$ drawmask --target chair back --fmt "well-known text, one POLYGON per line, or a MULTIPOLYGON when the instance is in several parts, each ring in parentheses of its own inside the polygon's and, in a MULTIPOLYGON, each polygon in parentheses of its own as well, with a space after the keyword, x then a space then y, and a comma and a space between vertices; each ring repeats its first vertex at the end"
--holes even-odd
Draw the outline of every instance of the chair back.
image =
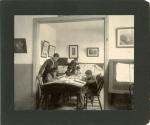
POLYGON ((37 83, 38 86, 42 86, 43 84, 43 82, 42 77, 38 78, 40 77, 36 77, 37 83))
POLYGON ((42 89, 43 82, 42 81, 42 77, 38 78, 40 77, 36 77, 36 84, 37 88, 36 95, 36 108, 40 107, 39 106, 40 101, 39 103, 40 99, 40 98, 43 92, 42 89))
POLYGON ((41 93, 43 93, 42 87, 43 85, 42 77, 36 77, 36 83, 37 81, 36 85, 37 84, 38 91, 41 96, 41 93))
POLYGON ((104 77, 99 74, 99 75, 96 76, 97 84, 97 91, 99 94, 102 89, 104 84, 104 77))

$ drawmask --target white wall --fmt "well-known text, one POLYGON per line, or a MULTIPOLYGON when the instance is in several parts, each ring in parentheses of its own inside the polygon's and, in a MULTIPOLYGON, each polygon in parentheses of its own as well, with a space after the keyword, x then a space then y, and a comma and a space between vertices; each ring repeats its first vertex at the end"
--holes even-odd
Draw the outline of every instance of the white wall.
MULTIPOLYGON (((56 30, 53 28, 48 24, 40 24, 39 31, 39 43, 41 46, 41 41, 45 41, 44 40, 49 42, 50 45, 56 46, 56 30)), ((39 56, 41 57, 40 60, 40 65, 42 65, 43 64, 45 60, 49 58, 47 54, 47 58, 43 58, 41 56, 41 52, 40 54, 39 56)), ((42 52, 41 51, 41 47, 39 51, 42 52)))
MULTIPOLYGON (((18 16, 14 16, 14 38, 24 38, 26 39, 27 49, 27 53, 14 53, 14 85, 15 83, 14 90, 14 99, 15 109, 18 110, 29 109, 33 109, 34 107, 34 98, 32 97, 33 89, 33 18, 42 17, 42 16, 26 16, 16 15, 18 16)), ((51 16, 46 16, 49 17, 51 16)))
POLYGON ((134 27, 134 16, 130 15, 132 16, 126 15, 128 16, 122 15, 123 16, 119 15, 117 16, 108 16, 108 32, 109 38, 108 36, 109 43, 109 47, 108 52, 109 50, 109 59, 134 59, 134 48, 116 48, 116 28, 123 27, 134 27))
POLYGON ((15 53, 14 56, 14 64, 32 64, 32 54, 33 38, 33 16, 15 16, 14 19, 14 38, 24 38, 26 39, 27 49, 27 53, 15 53))
MULTIPOLYGON (((57 34, 56 41, 57 41, 56 44, 57 51, 60 55, 62 57, 68 57, 69 59, 69 45, 78 45, 79 49, 79 62, 84 63, 104 63, 104 28, 98 27, 96 28, 98 29, 89 29, 91 28, 83 29, 75 29, 75 30, 67 28, 64 30, 57 30, 56 33, 57 34), (99 57, 87 57, 87 48, 90 47, 99 47, 99 57)), ((102 22, 99 23, 103 23, 103 20, 102 22)), ((65 25, 64 23, 63 25, 65 25)))
MULTIPOLYGON (((75 44, 79 45, 79 50, 80 54, 79 59, 80 62, 85 62, 85 61, 90 63, 97 62, 103 63, 104 61, 104 41, 102 29, 98 30, 89 30, 85 29, 85 30, 74 31, 64 30, 57 32, 57 49, 59 54, 60 52, 60 56, 64 56, 68 57, 68 45, 75 44), (97 47, 98 44, 99 48, 99 57, 87 57, 86 50, 87 47, 97 47)), ((32 60, 33 40, 33 18, 39 16, 15 16, 14 19, 14 37, 17 38, 24 38, 26 39, 27 49, 27 53, 15 53, 14 56, 14 64, 32 64, 32 60)), ((56 44, 53 42, 56 42, 56 31, 51 27, 47 25, 49 24, 41 24, 40 27, 40 39, 39 43, 42 40, 46 40, 50 42, 52 43, 50 44, 56 44)), ((40 62, 41 65, 44 62, 45 58, 42 58, 40 62)))
MULTIPOLYGON (((14 56, 14 60, 15 68, 14 66, 15 73, 14 77, 15 81, 15 105, 17 100, 18 104, 14 106, 18 107, 20 104, 22 110, 22 106, 27 106, 29 101, 26 99, 29 98, 32 93, 32 88, 33 84, 32 79, 32 64, 33 38, 33 18, 36 17, 40 17, 38 16, 14 16, 14 38, 24 38, 26 39, 27 47, 27 53, 15 53, 14 56), (27 101, 22 101, 25 100, 27 101)), ((77 30, 73 31, 67 31, 66 29, 60 33, 57 33, 58 36, 56 40, 57 40, 57 44, 56 44, 58 52, 60 53, 60 56, 64 56, 68 57, 68 45, 75 44, 80 44, 79 49, 80 54, 79 61, 82 62, 89 62, 93 63, 98 62, 103 63, 104 61, 104 48, 103 35, 101 31, 103 29, 99 30, 87 30, 87 29, 83 31, 82 30, 78 31, 77 30), (86 48, 89 47, 97 47, 99 44, 100 50, 100 56, 99 58, 91 57, 86 57, 86 48)), ((133 59, 134 57, 134 49, 132 48, 116 48, 115 29, 119 27, 133 27, 134 25, 134 17, 132 16, 108 16, 109 21, 108 22, 108 30, 109 38, 108 36, 109 44, 109 58, 112 59, 133 59)), ((49 35, 48 37, 47 34, 43 33, 40 39, 44 39, 48 41, 55 41, 55 31, 50 30, 49 35), (51 36, 51 38, 47 38, 51 36)), ((45 17, 49 17, 51 16, 47 16, 45 17)), ((47 26, 46 29, 48 28, 47 26)))
MULTIPOLYGON (((33 18, 51 17, 58 17, 55 15, 49 16, 47 15, 43 16, 39 15, 35 16, 23 15, 24 16, 20 15, 16 15, 18 16, 14 16, 14 38, 24 38, 26 39, 27 49, 27 53, 15 53, 14 56, 14 64, 32 64, 32 58, 33 42, 33 18)), ((43 36, 46 35, 44 32, 43 36)))

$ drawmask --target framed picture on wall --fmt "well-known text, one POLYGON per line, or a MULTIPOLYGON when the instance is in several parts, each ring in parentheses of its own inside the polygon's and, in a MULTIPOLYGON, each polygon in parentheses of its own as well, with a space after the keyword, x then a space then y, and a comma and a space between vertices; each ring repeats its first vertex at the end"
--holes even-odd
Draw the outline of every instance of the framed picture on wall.
POLYGON ((14 52, 17 53, 27 53, 26 39, 24 38, 15 38, 14 41, 14 52))
POLYGON ((48 56, 51 57, 54 55, 56 48, 55 46, 49 45, 48 50, 48 56))
POLYGON ((90 57, 98 57, 99 55, 99 48, 95 48, 97 47, 93 48, 87 48, 87 56, 90 57))
POLYGON ((47 58, 48 50, 49 42, 45 41, 42 41, 41 46, 41 57, 46 58, 47 58))
POLYGON ((78 45, 69 45, 69 58, 78 58, 78 45))
POLYGON ((134 47, 134 27, 123 27, 121 28, 117 28, 116 31, 116 39, 117 43, 116 41, 116 47, 119 48, 130 48, 134 47))

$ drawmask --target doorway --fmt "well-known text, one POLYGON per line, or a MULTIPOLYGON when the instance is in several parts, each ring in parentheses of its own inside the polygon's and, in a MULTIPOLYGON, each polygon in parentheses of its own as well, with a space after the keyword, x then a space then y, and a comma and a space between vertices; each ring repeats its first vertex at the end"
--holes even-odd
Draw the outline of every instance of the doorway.
MULTIPOLYGON (((40 67, 43 63, 49 57, 45 58, 41 58, 41 41, 50 41, 52 46, 56 46, 56 52, 61 53, 62 58, 63 57, 68 57, 68 53, 67 55, 68 50, 67 45, 71 45, 78 44, 80 48, 84 48, 78 53, 81 54, 78 61, 81 63, 86 63, 90 64, 95 63, 103 64, 103 73, 105 78, 104 91, 105 91, 103 95, 104 101, 104 108, 106 108, 107 104, 107 91, 108 85, 107 87, 108 77, 108 70, 107 72, 108 59, 107 55, 108 49, 107 44, 108 46, 106 34, 107 28, 106 21, 107 23, 107 16, 97 16, 91 15, 93 16, 59 16, 44 18, 35 18, 33 22, 34 22, 33 33, 33 38, 34 42, 33 47, 33 95, 34 93, 35 95, 37 86, 35 80, 38 73, 40 67), (92 45, 92 37, 89 36, 89 39, 91 39, 91 43, 88 39, 89 43, 86 42, 88 41, 81 39, 77 39, 83 37, 86 33, 79 35, 80 34, 79 30, 83 29, 87 32, 86 26, 90 29, 90 25, 92 30, 97 29, 97 31, 100 35, 103 31, 103 35, 99 38, 96 41, 95 44, 92 45), (98 58, 97 56, 95 62, 93 62, 95 57, 89 57, 84 53, 86 51, 84 47, 87 44, 90 46, 85 48, 87 48, 98 47, 96 46, 101 43, 96 43, 101 41, 104 42, 102 46, 98 46, 100 53, 98 58), (48 29, 49 34, 48 35, 41 31, 43 30, 47 30, 47 27, 49 27, 49 31, 48 29), (101 22, 103 26, 103 30, 99 29, 100 28, 97 22, 101 22), (60 34, 59 35, 59 39, 56 39, 56 34, 60 34), (73 30, 76 30, 76 33, 73 33, 73 30), (73 35, 69 35, 68 33, 72 34, 71 33, 71 31, 73 35), (68 27, 72 27, 72 31, 71 28, 68 27), (83 49, 84 51, 83 53, 82 51, 83 49), (65 30, 69 29, 68 30, 68 31, 65 30), (58 32, 59 29, 59 33, 58 32)), ((91 36, 93 36, 94 37, 95 36, 91 34, 91 36)), ((87 33, 90 34, 90 32, 87 33)), ((70 58, 69 61, 71 60, 70 58)))

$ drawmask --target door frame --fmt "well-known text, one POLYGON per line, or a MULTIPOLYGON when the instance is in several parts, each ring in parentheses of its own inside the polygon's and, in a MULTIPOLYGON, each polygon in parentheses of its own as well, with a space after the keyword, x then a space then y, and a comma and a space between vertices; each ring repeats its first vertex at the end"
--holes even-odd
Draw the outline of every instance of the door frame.
POLYGON ((38 74, 40 62, 39 61, 40 57, 39 46, 40 48, 39 39, 39 25, 41 24, 50 23, 54 23, 71 22, 88 21, 100 20, 104 20, 104 82, 105 80, 104 89, 104 108, 106 109, 108 105, 108 86, 109 82, 108 77, 109 79, 108 66, 108 61, 109 63, 108 56, 108 16, 104 15, 93 15, 81 16, 83 15, 75 16, 57 16, 55 15, 51 17, 33 18, 33 83, 32 87, 33 93, 31 94, 35 95, 37 90, 36 79, 37 74, 38 74))

